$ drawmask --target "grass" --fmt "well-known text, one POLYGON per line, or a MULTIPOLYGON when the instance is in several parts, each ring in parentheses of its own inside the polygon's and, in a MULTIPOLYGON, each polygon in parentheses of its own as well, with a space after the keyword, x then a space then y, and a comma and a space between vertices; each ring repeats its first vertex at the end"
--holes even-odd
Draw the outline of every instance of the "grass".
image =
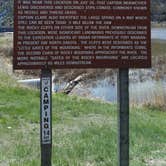
POLYGON ((165 44, 166 46, 166 41, 165 40, 153 39, 152 42, 152 55, 154 56, 158 56, 159 55, 165 57, 166 57, 166 49, 165 44))
POLYGON ((0 60, 1 60, 3 56, 3 60, 5 58, 10 58, 10 60, 13 54, 13 36, 10 32, 9 34, 5 33, 0 33, 0 60))
POLYGON ((166 23, 164 22, 158 23, 160 22, 151 22, 151 27, 154 28, 166 28, 166 23))
POLYGON ((10 34, 5 34, 1 33, 0 36, 0 43, 1 47, 3 45, 9 45, 10 44, 11 45, 13 41, 13 35, 9 33, 10 34))
MULTIPOLYGON (((53 147, 52 160, 53 166, 117 166, 117 109, 116 105, 83 99, 72 96, 67 96, 60 94, 53 94, 53 147)), ((4 74, 0 73, 0 78, 4 81, 0 81, 0 152, 0 166, 40 166, 40 153, 39 130, 39 92, 20 87, 14 80, 4 74)), ((166 120, 165 122, 166 112, 161 112, 156 108, 144 107, 146 108, 130 108, 130 166, 152 166, 157 161, 157 166, 163 166, 158 163, 162 162, 166 163, 166 120)))

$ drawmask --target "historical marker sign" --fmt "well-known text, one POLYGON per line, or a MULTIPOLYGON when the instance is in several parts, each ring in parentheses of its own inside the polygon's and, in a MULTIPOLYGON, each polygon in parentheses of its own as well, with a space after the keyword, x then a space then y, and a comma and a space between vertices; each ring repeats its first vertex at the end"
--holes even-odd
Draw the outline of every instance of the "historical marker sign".
POLYGON ((95 68, 110 67, 108 68, 117 67, 119 68, 124 67, 129 68, 134 67, 139 68, 146 67, 150 67, 151 63, 150 50, 150 0, 88 0, 15 0, 14 4, 15 12, 15 23, 14 44, 15 48, 14 63, 14 69, 38 69, 47 67, 48 68, 95 68))

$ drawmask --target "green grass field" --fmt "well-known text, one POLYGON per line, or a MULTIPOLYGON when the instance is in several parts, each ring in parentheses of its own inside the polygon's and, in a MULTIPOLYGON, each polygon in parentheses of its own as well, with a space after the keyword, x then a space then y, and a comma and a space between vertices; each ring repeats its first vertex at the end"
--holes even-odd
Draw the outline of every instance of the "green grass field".
MULTIPOLYGON (((60 94, 53 94, 53 143, 52 160, 53 166, 117 166, 117 109, 116 105, 83 99, 76 97, 67 96, 60 94)), ((1 82, 0 83, 0 166, 40 166, 39 118, 39 92, 20 87, 14 80, 4 74, 0 73, 1 82)), ((130 108, 130 166, 166 166, 166 112, 159 111, 155 108, 144 108, 130 108)))

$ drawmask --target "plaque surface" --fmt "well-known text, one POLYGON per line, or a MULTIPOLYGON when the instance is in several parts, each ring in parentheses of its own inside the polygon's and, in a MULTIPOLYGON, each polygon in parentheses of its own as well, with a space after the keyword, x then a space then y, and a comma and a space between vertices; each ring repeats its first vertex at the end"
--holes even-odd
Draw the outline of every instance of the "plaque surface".
POLYGON ((13 61, 14 65, 14 69, 26 69, 57 68, 143 68, 151 66, 150 31, 150 0, 80 0, 15 0, 14 4, 15 8, 14 17, 14 56, 13 61))
POLYGON ((42 93, 41 98, 41 132, 42 130, 41 135, 41 143, 44 144, 51 144, 51 96, 50 98, 51 94, 51 90, 50 88, 51 82, 50 84, 51 80, 50 77, 46 78, 48 77, 45 77, 41 78, 41 95, 42 93))

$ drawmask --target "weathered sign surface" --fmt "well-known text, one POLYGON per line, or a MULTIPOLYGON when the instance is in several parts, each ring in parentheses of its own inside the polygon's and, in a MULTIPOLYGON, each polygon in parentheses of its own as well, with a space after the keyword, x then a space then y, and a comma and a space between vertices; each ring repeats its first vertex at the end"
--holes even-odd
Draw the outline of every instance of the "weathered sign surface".
POLYGON ((15 8, 14 39, 14 69, 25 69, 56 68, 99 68, 107 67, 111 68, 115 67, 122 68, 124 67, 129 68, 133 67, 137 68, 150 67, 151 63, 150 38, 150 0, 80 0, 15 0, 14 4, 15 8))
POLYGON ((51 97, 50 97, 52 92, 51 91, 51 81, 53 81, 49 78, 51 77, 42 77, 41 80, 41 143, 44 144, 51 144, 51 133, 52 135, 51 130, 51 97))

